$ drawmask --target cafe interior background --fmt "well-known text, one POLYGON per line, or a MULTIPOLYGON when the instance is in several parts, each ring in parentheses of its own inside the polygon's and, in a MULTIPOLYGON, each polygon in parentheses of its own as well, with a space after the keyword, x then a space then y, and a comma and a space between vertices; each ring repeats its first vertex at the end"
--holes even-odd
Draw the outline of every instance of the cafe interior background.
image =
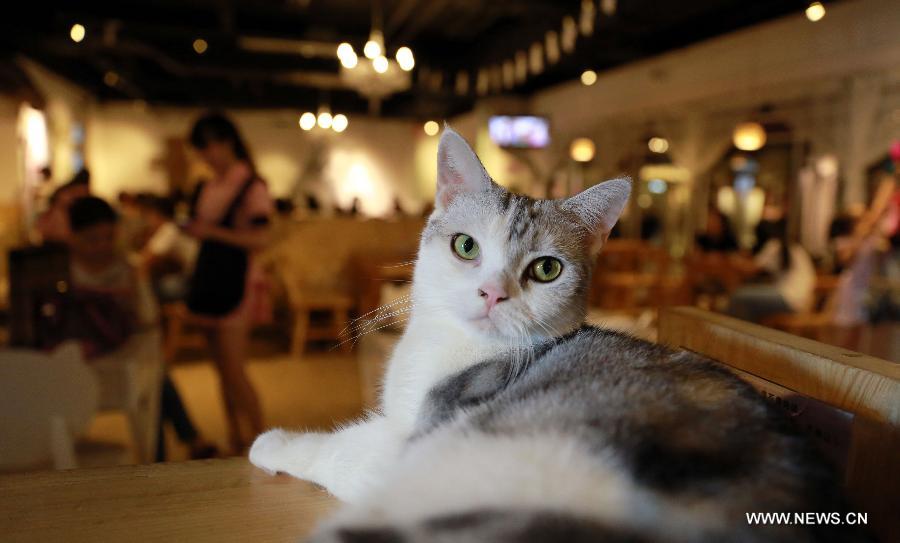
MULTIPOLYGON (((880 201, 900 158, 900 10, 896 1, 846 0, 832 2, 699 0, 663 9, 648 0, 515 0, 500 2, 441 0, 275 0, 263 2, 90 2, 35 2, 0 23, 0 297, 3 314, 4 363, 30 345, 24 320, 41 292, 64 289, 55 267, 27 259, 42 241, 37 227, 52 192, 87 170, 91 193, 110 202, 132 234, 145 226, 132 203, 172 196, 176 222, 184 220, 192 187, 209 174, 186 141, 193 121, 210 108, 224 112, 237 124, 276 203, 271 243, 261 252, 273 317, 253 328, 246 370, 261 402, 265 425, 327 429, 374 406, 384 360, 403 327, 403 313, 375 309, 398 302, 408 289, 418 237, 434 197, 437 143, 445 121, 469 141, 497 183, 535 198, 562 197, 623 173, 633 179, 633 196, 599 263, 590 297, 590 320, 653 339, 659 306, 688 304, 725 312, 732 296, 751 280, 731 258, 751 255, 765 224, 785 217, 788 239, 802 246, 816 267, 812 304, 800 311, 770 316, 762 324, 894 361, 900 360, 900 282, 895 235, 873 228, 873 259, 861 286, 864 318, 848 323, 836 318, 841 282, 855 267, 835 265, 832 221, 840 216, 889 218, 896 196, 880 201), (719 215, 735 243, 726 250, 699 242, 714 222, 719 215)), ((35 349, 28 354, 39 375, 0 380, 0 398, 20 402, 2 410, 4 422, 56 402, 68 402, 80 415, 75 458, 8 457, 4 470, 156 461, 160 375, 169 374, 199 435, 221 455, 233 455, 222 393, 203 335, 182 302, 160 303, 159 324, 98 358, 84 361, 76 350, 63 353, 90 368, 87 396, 68 390, 63 373, 47 372, 47 359, 64 355, 35 349), (59 393, 34 396, 21 392, 29 380, 59 380, 59 393)), ((184 459, 196 453, 168 424, 162 426, 168 460, 184 459)), ((122 246, 140 253, 139 234, 122 246)))

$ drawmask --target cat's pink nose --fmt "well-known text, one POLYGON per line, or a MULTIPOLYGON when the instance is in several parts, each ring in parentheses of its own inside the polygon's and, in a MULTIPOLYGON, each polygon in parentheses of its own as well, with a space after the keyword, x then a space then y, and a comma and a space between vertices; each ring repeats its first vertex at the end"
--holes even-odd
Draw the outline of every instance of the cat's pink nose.
POLYGON ((508 299, 508 294, 501 286, 494 284, 483 284, 478 290, 479 295, 485 300, 487 310, 489 311, 497 304, 508 299))

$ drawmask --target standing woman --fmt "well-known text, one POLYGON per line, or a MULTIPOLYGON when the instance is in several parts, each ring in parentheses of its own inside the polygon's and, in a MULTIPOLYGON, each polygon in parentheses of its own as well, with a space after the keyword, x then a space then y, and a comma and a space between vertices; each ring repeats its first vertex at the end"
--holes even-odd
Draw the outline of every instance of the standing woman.
POLYGON ((251 326, 258 319, 268 306, 265 278, 253 255, 267 244, 273 204, 264 181, 258 177, 248 150, 234 124, 222 114, 208 113, 197 121, 190 134, 191 144, 214 172, 213 179, 198 186, 192 201, 192 220, 185 230, 201 242, 187 301, 188 308, 207 326, 207 335, 212 357, 219 372, 232 446, 237 453, 241 452, 249 441, 264 429, 259 401, 244 369, 247 342, 251 326))

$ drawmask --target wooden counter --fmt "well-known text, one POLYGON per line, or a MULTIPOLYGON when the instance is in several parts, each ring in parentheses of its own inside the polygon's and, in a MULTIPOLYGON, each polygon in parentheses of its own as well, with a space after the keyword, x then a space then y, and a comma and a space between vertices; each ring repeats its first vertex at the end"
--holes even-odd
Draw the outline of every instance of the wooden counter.
POLYGON ((255 468, 244 458, 229 459, 14 475, 0 477, 0 541, 65 541, 69 542, 124 541, 131 543, 146 541, 259 541, 263 542, 299 541, 313 529, 317 522, 337 507, 338 502, 319 487, 284 475, 270 476, 255 468))

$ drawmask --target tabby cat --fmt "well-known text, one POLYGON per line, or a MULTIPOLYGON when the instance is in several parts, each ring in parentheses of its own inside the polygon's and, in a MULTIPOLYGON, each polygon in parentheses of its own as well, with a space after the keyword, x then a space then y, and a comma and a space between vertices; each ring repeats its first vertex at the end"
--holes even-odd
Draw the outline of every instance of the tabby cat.
POLYGON ((423 232, 414 277, 408 326, 389 360, 380 411, 333 433, 294 433, 276 429, 259 436, 250 451, 250 461, 269 472, 283 472, 321 484, 348 505, 314 534, 315 542, 693 541, 845 541, 853 535, 840 526, 750 526, 745 512, 841 511, 841 498, 831 473, 787 420, 744 383, 721 366, 687 352, 675 351, 615 332, 583 326, 593 262, 630 197, 629 180, 606 181, 566 200, 538 200, 512 194, 493 182, 468 144, 448 127, 439 141, 436 207, 423 232))

